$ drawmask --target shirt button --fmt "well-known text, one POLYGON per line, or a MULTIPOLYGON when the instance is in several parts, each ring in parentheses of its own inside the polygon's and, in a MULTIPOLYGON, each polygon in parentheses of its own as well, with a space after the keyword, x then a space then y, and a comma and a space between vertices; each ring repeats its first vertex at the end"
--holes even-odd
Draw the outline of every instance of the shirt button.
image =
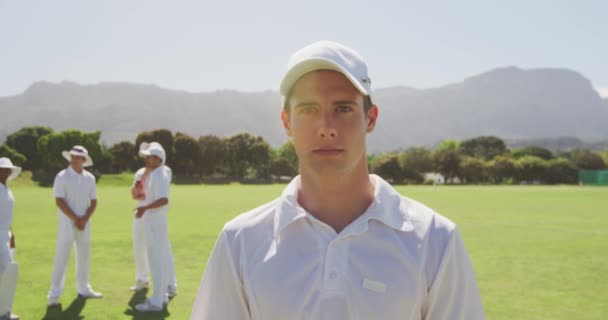
POLYGON ((333 280, 337 278, 337 272, 333 271, 331 273, 330 271, 329 278, 333 280))

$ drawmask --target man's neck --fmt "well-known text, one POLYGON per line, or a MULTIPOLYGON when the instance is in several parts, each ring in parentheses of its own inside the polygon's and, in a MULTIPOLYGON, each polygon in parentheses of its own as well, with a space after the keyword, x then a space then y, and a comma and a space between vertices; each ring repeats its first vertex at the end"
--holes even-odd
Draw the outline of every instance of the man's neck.
POLYGON ((72 170, 79 174, 82 174, 83 170, 83 168, 82 167, 78 168, 77 168, 72 165, 71 166, 72 170))
POLYGON ((338 176, 331 176, 302 172, 301 177, 301 184, 298 196, 298 202, 304 209, 321 221, 327 224, 331 227, 338 233, 364 213, 373 201, 374 197, 374 186, 370 179, 369 174, 365 167, 364 169, 338 176))

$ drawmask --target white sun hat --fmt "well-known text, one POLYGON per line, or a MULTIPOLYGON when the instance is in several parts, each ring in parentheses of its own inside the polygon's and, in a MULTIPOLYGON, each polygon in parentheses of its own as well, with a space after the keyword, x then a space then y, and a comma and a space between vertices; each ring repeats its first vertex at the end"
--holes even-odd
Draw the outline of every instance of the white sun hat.
POLYGON ((166 160, 166 154, 164 149, 160 143, 156 142, 152 142, 150 143, 146 142, 142 142, 140 145, 139 151, 139 155, 143 157, 151 156, 151 155, 159 157, 162 161, 163 166, 166 160))
POLYGON ((357 90, 366 96, 371 95, 371 79, 368 74, 367 66, 363 59, 357 52, 350 48, 341 44, 332 41, 322 40, 309 45, 295 52, 290 58, 288 64, 288 70, 285 74, 281 82, 280 91, 283 97, 287 96, 291 88, 299 78, 308 73, 317 70, 333 70, 341 73, 349 79, 357 90))
POLYGON ((93 161, 89 155, 87 149, 82 146, 78 145, 74 145, 69 151, 64 151, 63 150, 62 155, 66 160, 71 161, 71 155, 83 157, 85 158, 85 162, 83 164, 84 167, 89 167, 93 165, 93 161))
POLYGON ((9 169, 12 171, 7 180, 11 180, 18 176, 21 172, 23 168, 16 166, 14 166, 9 158, 3 157, 1 158, 0 159, 0 168, 4 168, 9 169))

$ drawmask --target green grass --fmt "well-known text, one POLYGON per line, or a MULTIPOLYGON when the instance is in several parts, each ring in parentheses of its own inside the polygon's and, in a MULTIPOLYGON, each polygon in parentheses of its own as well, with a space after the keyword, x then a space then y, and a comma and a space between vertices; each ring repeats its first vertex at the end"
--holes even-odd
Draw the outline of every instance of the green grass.
MULTIPOLYGON (((456 222, 460 228, 474 265, 488 319, 602 319, 608 315, 608 208, 608 188, 572 187, 435 187, 397 187, 401 193, 424 203, 456 222)), ((129 305, 133 294, 126 289, 133 283, 133 267, 131 243, 131 213, 134 203, 129 196, 130 174, 115 177, 103 176, 98 190, 99 206, 93 221, 91 285, 105 294, 104 300, 74 301, 76 293, 73 257, 66 276, 66 289, 61 301, 64 309, 73 304, 63 315, 54 315, 59 319, 77 319, 76 314, 89 319, 188 319, 191 308, 206 261, 218 233, 224 223, 239 213, 271 200, 280 194, 283 185, 172 186, 169 232, 174 250, 180 294, 170 303, 167 314, 154 317, 143 317, 133 314, 129 305)), ((51 189, 37 187, 23 180, 11 186, 16 198, 14 229, 17 236, 17 260, 21 267, 14 311, 25 319, 42 319, 46 313, 46 294, 49 287, 55 246, 57 217, 51 189)))

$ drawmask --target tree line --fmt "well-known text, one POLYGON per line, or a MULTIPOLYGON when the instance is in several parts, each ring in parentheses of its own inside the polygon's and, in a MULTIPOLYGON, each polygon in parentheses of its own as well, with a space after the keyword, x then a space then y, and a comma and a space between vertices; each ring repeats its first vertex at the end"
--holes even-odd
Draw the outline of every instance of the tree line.
MULTIPOLYGON (((49 127, 33 126, 23 128, 7 136, 6 143, 0 146, 0 156, 10 157, 13 162, 32 172, 32 179, 41 185, 50 185, 56 173, 66 167, 66 162, 61 155, 61 151, 70 149, 74 145, 82 145, 88 150, 95 163, 90 170, 98 176, 109 173, 132 172, 145 164, 138 154, 138 146, 143 142, 157 141, 163 146, 167 154, 167 165, 172 167, 176 183, 224 183, 235 181, 246 183, 263 183, 275 181, 282 177, 288 179, 298 174, 298 162, 294 147, 290 141, 277 148, 272 148, 262 137, 241 133, 226 137, 204 135, 196 138, 181 132, 174 133, 166 129, 160 129, 138 133, 134 141, 123 141, 107 146, 100 142, 101 132, 86 132, 75 130, 56 132, 49 127)), ((578 183, 578 170, 593 170, 608 168, 608 150, 598 154, 584 149, 571 150, 555 153, 545 148, 537 147, 509 150, 499 137, 485 136, 461 141, 445 140, 434 148, 414 147, 406 150, 368 156, 371 171, 394 183, 425 184, 425 174, 429 172, 441 173, 447 183, 482 183, 495 184, 528 182, 543 183, 578 183)))
POLYGON ((410 184, 427 183, 433 183, 424 173, 433 172, 441 173, 446 183, 491 184, 511 184, 528 183, 551 184, 574 184, 578 183, 579 170, 600 170, 608 168, 608 150, 596 153, 585 149, 577 149, 553 152, 545 148, 535 146, 511 150, 507 148, 503 140, 492 136, 482 136, 461 141, 451 140, 442 141, 433 149, 417 147, 398 152, 392 152, 370 157, 371 171, 376 173, 394 183, 406 183, 410 184))

